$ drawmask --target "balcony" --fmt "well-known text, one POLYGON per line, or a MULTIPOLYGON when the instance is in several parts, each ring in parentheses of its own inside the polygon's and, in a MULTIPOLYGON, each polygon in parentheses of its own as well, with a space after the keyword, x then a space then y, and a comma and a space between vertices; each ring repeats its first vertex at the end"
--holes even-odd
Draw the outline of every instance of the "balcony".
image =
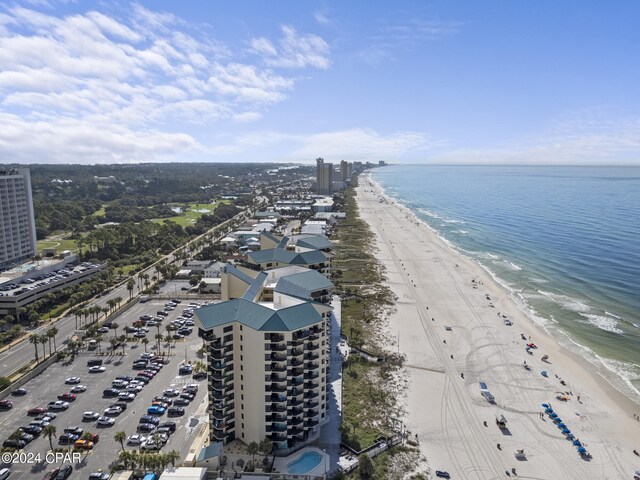
POLYGON ((291 437, 301 435, 305 432, 304 431, 302 428, 298 427, 290 429, 287 433, 289 437, 291 437))
POLYGON ((287 354, 271 353, 270 360, 273 361, 282 362, 286 362, 287 358, 287 354))
POLYGON ((286 364, 282 364, 272 363, 271 366, 271 371, 274 372, 285 372, 287 371, 287 367, 286 364))
POLYGON ((311 400, 312 399, 316 399, 319 397, 320 393, 315 391, 309 391, 305 393, 304 398, 305 399, 311 400))
POLYGON ((306 413, 305 415, 307 419, 311 418, 316 417, 319 415, 320 415, 320 409, 309 409, 306 413))
POLYGON ((315 333, 309 336, 309 338, 310 341, 315 341, 319 340, 320 337, 319 334, 315 333))
POLYGON ((303 407, 299 406, 295 406, 297 407, 292 407, 289 412, 289 415, 292 416, 302 415, 304 412, 304 411, 303 407))
POLYGON ((273 442, 282 441, 286 441, 287 437, 287 436, 286 432, 272 432, 271 434, 271 438, 273 442))
POLYGON ((303 418, 299 417, 295 418, 294 418, 289 421, 289 424, 295 426, 301 425, 304 421, 303 418))
POLYGON ((285 423, 274 423, 272 426, 272 432, 286 432, 287 430, 287 424, 285 423))
POLYGON ((267 417, 267 422, 271 421, 272 422, 286 422, 287 420, 287 415, 282 413, 274 413, 267 417))
POLYGON ((285 393, 287 390, 286 386, 282 385, 274 384, 270 384, 272 385, 266 385, 265 388, 265 392, 285 393))
POLYGON ((269 340, 274 343, 276 343, 283 342, 285 339, 284 335, 282 334, 271 333, 269 340))
POLYGON ((280 343, 276 344, 270 344, 270 350, 273 352, 282 352, 287 350, 286 344, 284 343, 280 343))
POLYGON ((311 428, 316 426, 320 423, 319 422, 318 420, 308 420, 305 424, 305 428, 311 428))
POLYGON ((320 348, 320 344, 318 343, 308 343, 307 346, 307 350, 312 351, 314 351, 320 348))
POLYGON ((308 337, 310 333, 309 330, 304 330, 295 334, 294 333, 293 339, 296 340, 300 340, 304 339, 308 337))
POLYGON ((320 386, 318 382, 309 382, 304 385, 306 389, 314 390, 319 388, 319 386, 320 386))
POLYGON ((272 403, 270 411, 272 412, 276 412, 280 413, 287 412, 287 407, 284 405, 276 403, 272 403))
POLYGON ((306 373, 305 372, 304 378, 307 380, 312 380, 318 378, 319 378, 320 374, 316 372, 311 371, 306 373))
POLYGON ((303 375, 304 372, 303 368, 293 368, 291 372, 291 375, 294 376, 298 376, 303 375))
POLYGON ((278 383, 287 381, 287 376, 285 375, 279 375, 275 373, 273 373, 269 376, 271 382, 276 382, 278 383))
MULTIPOLYGON (((287 399, 286 395, 279 395, 275 393, 271 395, 270 400, 273 403, 286 403, 287 399)), ((272 405, 272 410, 274 410, 274 408, 272 405)), ((276 410, 274 411, 278 411, 280 410, 276 410)))
POLYGON ((213 370, 217 370, 219 371, 224 370, 227 366, 227 364, 223 362, 215 362, 211 365, 210 365, 213 370))
POLYGON ((304 350, 301 348, 297 348, 299 349, 292 349, 291 354, 291 356, 296 357, 298 357, 304 354, 304 350))
POLYGON ((304 359, 308 361, 315 360, 319 358, 319 354, 317 353, 307 353, 304 357, 304 359))
MULTIPOLYGON (((303 404, 303 399, 298 399, 293 398, 288 401, 288 403, 287 401, 288 407, 293 407, 298 406, 303 404)), ((286 399, 285 400, 286 402, 286 399)))
POLYGON ((224 432, 213 430, 211 433, 211 438, 217 441, 221 441, 224 442, 226 436, 224 432))

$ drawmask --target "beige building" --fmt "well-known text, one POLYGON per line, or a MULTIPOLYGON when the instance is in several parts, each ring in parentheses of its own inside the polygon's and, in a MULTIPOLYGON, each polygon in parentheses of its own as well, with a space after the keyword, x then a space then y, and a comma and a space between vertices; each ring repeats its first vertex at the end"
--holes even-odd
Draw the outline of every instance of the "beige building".
POLYGON ((332 191, 333 175, 333 163, 325 163, 323 158, 316 159, 317 165, 317 172, 316 176, 317 184, 317 194, 331 194, 333 190, 332 191))
POLYGON ((319 427, 326 421, 327 403, 326 383, 328 374, 330 305, 331 282, 318 272, 300 267, 288 267, 265 272, 249 271, 228 265, 221 276, 224 302, 197 309, 195 314, 200 336, 205 340, 209 370, 209 406, 211 441, 228 442, 236 438, 247 444, 269 438, 277 449, 286 450, 315 439, 319 433, 319 427))

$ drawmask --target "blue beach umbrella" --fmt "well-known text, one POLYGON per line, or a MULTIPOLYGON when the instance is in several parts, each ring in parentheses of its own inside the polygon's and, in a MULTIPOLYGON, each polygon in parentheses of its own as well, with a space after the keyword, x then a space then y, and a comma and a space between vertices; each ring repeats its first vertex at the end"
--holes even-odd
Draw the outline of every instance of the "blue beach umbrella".
POLYGON ((574 440, 575 438, 576 437, 572 434, 568 434, 567 437, 568 440, 574 440))
POLYGON ((570 434, 570 430, 568 428, 564 428, 562 431, 563 434, 570 434))
POLYGON ((582 447, 580 447, 577 449, 578 453, 582 454, 586 453, 586 448, 582 447))
POLYGON ((553 418, 553 422, 557 424, 558 423, 562 422, 563 421, 559 418, 561 417, 557 417, 557 416, 553 418))
POLYGON ((542 403, 544 404, 541 404, 541 406, 547 409, 551 409, 550 405, 546 403, 542 403))
POLYGON ((566 427, 567 426, 563 423, 559 423, 558 425, 557 423, 557 427, 560 429, 565 429, 566 427))
POLYGON ((552 409, 551 408, 547 408, 545 411, 545 413, 550 414, 554 413, 552 409))
POLYGON ((573 445, 579 447, 582 445, 580 441, 576 439, 576 440, 573 441, 573 445))
POLYGON ((555 413, 551 413, 550 415, 549 413, 550 418, 556 418, 559 416, 555 413))

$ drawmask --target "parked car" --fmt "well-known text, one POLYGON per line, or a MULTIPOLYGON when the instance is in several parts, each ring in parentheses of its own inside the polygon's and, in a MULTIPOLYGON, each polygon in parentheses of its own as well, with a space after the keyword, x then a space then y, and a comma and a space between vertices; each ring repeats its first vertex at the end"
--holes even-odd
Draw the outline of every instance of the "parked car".
POLYGON ((118 398, 119 400, 132 401, 135 399, 136 395, 134 393, 123 391, 125 392, 121 392, 118 394, 118 398))
POLYGON ((103 390, 103 397, 108 398, 118 397, 118 396, 120 392, 117 390, 113 388, 109 388, 111 389, 107 389, 103 390))
POLYGON ((163 445, 160 443, 155 442, 152 440, 147 440, 147 441, 143 443, 140 447, 140 449, 144 451, 147 450, 153 451, 157 451, 161 449, 163 445))
POLYGON ((69 407, 69 403, 68 402, 59 400, 60 401, 51 402, 48 404, 48 408, 52 410, 65 410, 69 407))
POLYGON ((70 390, 72 394, 73 393, 82 393, 86 391, 87 389, 88 388, 84 385, 76 385, 70 390))
POLYGON ((169 428, 174 433, 177 427, 177 426, 176 422, 170 421, 166 422, 165 422, 158 425, 159 429, 161 427, 165 428, 163 427, 169 428))
POLYGON ((102 366, 103 362, 103 360, 101 359, 91 359, 87 362, 87 366, 89 367, 96 366, 102 366))
POLYGON ((168 416, 182 416, 185 414, 185 410, 183 407, 179 407, 171 406, 167 411, 168 416))
POLYGON ((200 371, 193 374, 193 379, 197 380, 206 379, 207 377, 207 372, 205 371, 200 371))
POLYGON ((74 444, 75 441, 79 439, 79 436, 71 433, 64 433, 58 436, 58 444, 61 445, 70 445, 74 444))
POLYGON ((71 402, 76 400, 76 395, 72 393, 68 392, 58 396, 58 399, 61 400, 68 402, 71 402))
POLYGON ((88 478, 90 480, 108 480, 110 479, 110 475, 108 473, 100 472, 91 472, 88 478))
POLYGON ((97 420, 100 416, 101 415, 97 412, 93 411, 87 411, 83 413, 82 420, 85 421, 92 421, 97 420))
POLYGON ((179 369, 179 373, 180 375, 184 375, 191 374, 193 369, 193 367, 189 364, 185 364, 187 365, 182 365, 179 369))
POLYGON ((143 435, 137 434, 133 434, 133 435, 128 436, 126 441, 127 445, 139 445, 146 441, 147 437, 143 435))
POLYGON ((158 418, 150 415, 144 415, 139 419, 139 423, 149 423, 154 425, 158 425, 160 421, 159 420, 158 418))
POLYGON ((175 400, 174 399, 173 405, 176 406, 188 406, 190 403, 191 402, 187 399, 183 398, 179 398, 175 400))
POLYGON ((163 395, 169 397, 174 397, 179 395, 180 394, 180 390, 174 388, 172 389, 168 389, 164 390, 163 395))
POLYGON ((94 366, 89 368, 89 373, 101 373, 106 371, 106 368, 103 366, 94 366))
POLYGON ((20 449, 24 448, 26 444, 23 440, 17 439, 8 439, 3 442, 3 448, 7 448, 20 449))
POLYGON ((164 414, 166 410, 164 407, 156 405, 151 405, 153 406, 148 407, 147 412, 148 414, 153 415, 162 415, 164 414))
POLYGON ((13 396, 23 396, 27 394, 28 392, 26 388, 19 388, 17 389, 12 391, 11 394, 13 396))
POLYGON ((19 428, 26 433, 36 436, 40 435, 43 429, 44 428, 34 425, 27 425, 19 428))
POLYGON ((65 384, 78 384, 81 382, 81 378, 79 377, 70 377, 65 380, 65 384))
POLYGON ((13 402, 12 402, 8 400, 0 400, 0 410, 10 410, 12 407, 13 409, 13 402))
POLYGON ((74 468, 70 465, 63 465, 60 469, 58 473, 54 478, 54 480, 67 480, 70 476, 74 468))
POLYGON ((122 411, 123 410, 119 407, 115 406, 110 406, 105 409, 103 413, 104 413, 105 416, 110 415, 108 416, 115 415, 119 415, 122 411))
POLYGON ((84 439, 80 439, 75 441, 73 445, 75 449, 84 450, 92 450, 94 446, 94 443, 88 440, 84 439))
POLYGON ((142 432, 146 433, 151 432, 157 427, 153 424, 147 423, 140 423, 137 427, 137 432, 142 432))
POLYGON ((111 417, 110 417, 103 416, 98 419, 97 424, 98 427, 109 427, 114 425, 116 420, 111 417))
POLYGON ((36 407, 29 409, 27 412, 28 415, 39 415, 46 412, 47 410, 46 408, 42 407, 36 407))

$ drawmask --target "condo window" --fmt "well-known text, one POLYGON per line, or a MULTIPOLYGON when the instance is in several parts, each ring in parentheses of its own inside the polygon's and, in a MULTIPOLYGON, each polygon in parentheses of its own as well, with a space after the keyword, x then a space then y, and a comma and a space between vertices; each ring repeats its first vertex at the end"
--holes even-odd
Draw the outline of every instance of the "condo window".
POLYGON ((223 332, 223 333, 227 333, 232 331, 233 330, 233 326, 226 326, 228 327, 224 327, 223 332))

